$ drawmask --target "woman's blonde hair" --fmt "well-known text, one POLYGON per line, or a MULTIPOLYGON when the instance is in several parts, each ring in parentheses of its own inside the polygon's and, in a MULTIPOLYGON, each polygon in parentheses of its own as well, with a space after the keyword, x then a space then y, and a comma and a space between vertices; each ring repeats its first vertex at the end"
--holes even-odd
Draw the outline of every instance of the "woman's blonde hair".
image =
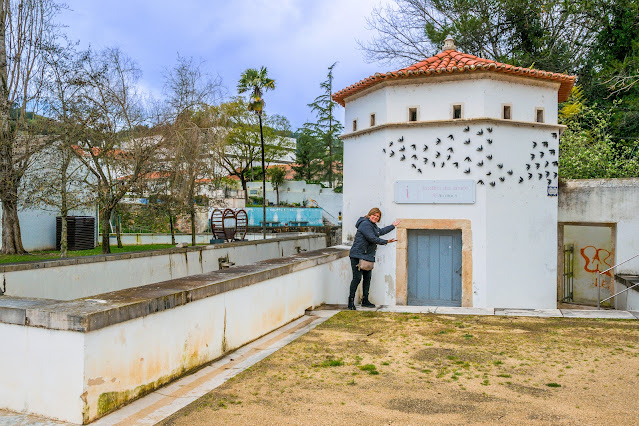
POLYGON ((382 214, 380 209, 376 207, 370 210, 366 216, 368 218, 373 215, 376 214, 378 214, 381 220, 381 218, 382 214))

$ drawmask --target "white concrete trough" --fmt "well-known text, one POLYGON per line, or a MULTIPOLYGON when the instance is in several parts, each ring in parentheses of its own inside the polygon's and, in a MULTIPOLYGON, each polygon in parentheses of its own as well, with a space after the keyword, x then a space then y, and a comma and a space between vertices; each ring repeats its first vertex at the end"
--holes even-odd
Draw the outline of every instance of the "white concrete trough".
POLYGON ((0 408, 75 423, 88 423, 133 400, 303 315, 305 310, 326 303, 343 303, 347 295, 350 270, 347 248, 333 247, 216 271, 69 301, 21 298, 5 296, 0 297, 0 357, 4 368, 0 369, 0 408))
POLYGON ((243 241, 201 246, 83 257, 5 265, 0 265, 0 293, 9 296, 62 300, 70 300, 159 282, 191 275, 205 273, 220 269, 220 259, 225 258, 236 265, 244 265, 267 259, 288 256, 301 252, 315 250, 326 247, 326 235, 309 233, 284 236, 265 240, 243 241))

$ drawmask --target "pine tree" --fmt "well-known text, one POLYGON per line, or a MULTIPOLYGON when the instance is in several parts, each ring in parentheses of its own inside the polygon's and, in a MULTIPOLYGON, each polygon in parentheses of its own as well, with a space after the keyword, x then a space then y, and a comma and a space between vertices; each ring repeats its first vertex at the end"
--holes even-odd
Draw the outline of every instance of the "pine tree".
POLYGON ((335 181, 341 181, 339 169, 343 160, 343 145, 339 135, 343 129, 341 122, 334 116, 337 109, 337 104, 331 98, 332 92, 333 70, 337 63, 335 63, 328 68, 327 79, 320 84, 322 92, 309 106, 316 115, 318 120, 314 123, 308 123, 304 125, 316 139, 322 142, 325 149, 323 160, 324 164, 324 177, 328 182, 330 187, 333 187, 335 181))

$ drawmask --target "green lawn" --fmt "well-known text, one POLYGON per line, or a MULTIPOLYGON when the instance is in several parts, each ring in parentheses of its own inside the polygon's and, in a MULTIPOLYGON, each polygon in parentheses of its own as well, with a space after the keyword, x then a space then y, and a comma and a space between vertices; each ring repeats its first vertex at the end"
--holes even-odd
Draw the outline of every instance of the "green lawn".
MULTIPOLYGON (((59 259, 60 257, 59 251, 39 251, 24 255, 0 255, 0 264, 24 262, 36 261, 40 260, 59 259)), ((123 246, 123 248, 119 248, 116 246, 111 246, 111 252, 116 253, 144 251, 170 248, 174 246, 170 244, 151 244, 149 245, 123 246)), ((102 254, 102 247, 98 247, 91 250, 73 251, 68 251, 68 258, 74 257, 98 255, 102 254)))

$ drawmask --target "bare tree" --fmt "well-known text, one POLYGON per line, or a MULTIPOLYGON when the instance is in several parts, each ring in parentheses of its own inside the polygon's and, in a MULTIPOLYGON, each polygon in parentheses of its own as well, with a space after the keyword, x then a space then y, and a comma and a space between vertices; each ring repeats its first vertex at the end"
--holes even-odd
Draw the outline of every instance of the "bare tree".
POLYGON ((389 4, 375 8, 368 20, 369 27, 378 33, 372 40, 359 43, 368 60, 403 65, 417 62, 437 53, 440 49, 446 36, 452 35, 458 48, 463 52, 498 61, 506 61, 524 66, 532 65, 553 71, 574 71, 585 59, 590 45, 596 36, 598 21, 589 2, 554 0, 542 0, 538 2, 523 2, 516 0, 397 0, 389 4))
POLYGON ((221 96, 221 83, 219 78, 214 78, 203 71, 203 63, 179 55, 176 65, 166 73, 165 91, 167 96, 168 118, 164 137, 171 155, 165 157, 166 170, 173 198, 179 200, 190 217, 192 245, 196 245, 195 234, 196 198, 204 189, 212 187, 217 180, 214 157, 220 151, 216 148, 220 141, 220 130, 214 110, 211 105, 217 102, 221 96))
POLYGON ((78 82, 82 88, 78 101, 73 110, 73 116, 82 128, 74 151, 78 159, 86 166, 90 173, 90 184, 99 204, 103 253, 110 253, 110 219, 119 202, 128 194, 139 190, 141 178, 151 171, 154 166, 155 156, 162 144, 163 139, 149 130, 149 117, 136 89, 136 84, 141 74, 134 62, 117 49, 107 49, 98 53, 90 51, 86 55, 82 75, 78 82))
POLYGON ((46 132, 54 136, 54 140, 40 152, 36 154, 34 164, 26 173, 22 188, 23 206, 33 206, 56 211, 61 217, 60 257, 67 257, 67 217, 70 211, 88 207, 96 200, 87 184, 88 170, 76 157, 74 152, 76 140, 82 132, 78 122, 72 118, 73 108, 82 89, 82 85, 78 83, 84 58, 84 54, 77 54, 74 43, 69 43, 66 47, 60 46, 50 49, 44 57, 48 67, 44 76, 46 92, 44 98, 47 105, 48 124, 46 132))
POLYGON ((56 30, 54 19, 60 7, 52 0, 0 0, 0 200, 2 204, 2 245, 0 252, 5 254, 24 253, 18 216, 18 201, 20 184, 25 172, 31 164, 32 156, 44 147, 49 140, 38 127, 41 122, 38 112, 44 81, 42 77, 47 66, 43 56, 56 40, 56 30))

